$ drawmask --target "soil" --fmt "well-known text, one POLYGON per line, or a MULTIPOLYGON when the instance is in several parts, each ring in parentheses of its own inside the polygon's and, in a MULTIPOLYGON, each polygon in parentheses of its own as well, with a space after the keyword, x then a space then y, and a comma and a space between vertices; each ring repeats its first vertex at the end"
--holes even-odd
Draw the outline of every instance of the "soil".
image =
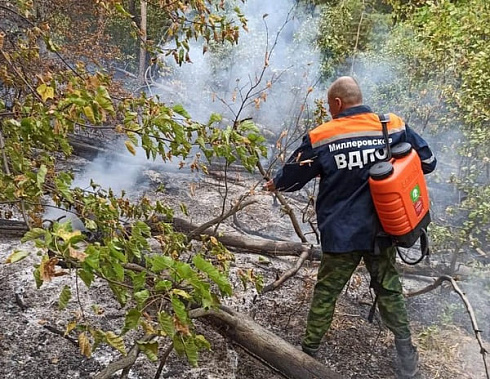
MULTIPOLYGON (((64 337, 63 332, 70 320, 80 313, 106 329, 117 331, 124 319, 124 311, 112 298, 106 287, 99 281, 89 290, 81 283, 76 283, 73 273, 56 279, 37 290, 32 274, 37 258, 34 246, 16 240, 0 239, 0 378, 9 379, 91 378, 119 355, 106 346, 99 347, 90 358, 83 358, 72 336, 64 337), (59 311, 56 303, 63 284, 68 284, 79 289, 66 310, 59 311), (17 249, 31 250, 32 254, 16 264, 4 264, 7 257, 17 249)), ((373 299, 368 285, 370 279, 361 265, 338 301, 334 322, 321 348, 317 359, 346 378, 397 378, 393 338, 377 319, 371 324, 366 319, 373 299)), ((438 289, 427 294, 407 299, 414 339, 419 351, 421 361, 419 378, 485 378, 485 370, 479 348, 459 298, 448 290, 438 289)), ((232 297, 224 299, 223 303, 243 313, 293 345, 299 345, 303 333, 318 262, 308 260, 296 275, 275 291, 259 295, 254 288, 244 288, 236 275, 237 270, 253 269, 254 273, 262 275, 266 284, 273 281, 295 262, 295 257, 260 259, 258 255, 235 251, 236 260, 231 271, 235 291, 232 297)), ((201 321, 196 321, 197 330, 211 342, 212 351, 201 351, 198 368, 193 368, 173 351, 167 359, 161 378, 187 379, 283 379, 282 375, 201 321)), ((166 184, 167 192, 158 196, 175 204, 184 201, 189 205, 189 217, 196 225, 220 213, 224 189, 215 179, 192 176, 184 172, 167 173, 151 170, 143 172, 144 182, 140 182, 133 196, 147 195, 156 199, 155 187, 162 183, 166 184), (195 182, 190 190, 189 177, 195 182)), ((272 238, 295 239, 292 228, 270 195, 257 189, 252 197, 258 203, 245 209, 238 217, 238 221, 257 234, 266 233, 272 238)), ((129 378, 153 378, 158 365, 140 355, 129 374, 129 378)), ((251 188, 261 178, 236 174, 236 184, 230 185, 230 200, 251 188)), ((428 283, 404 278, 406 291, 424 287, 428 283)), ((293 195, 289 198, 296 209, 302 209, 305 204, 299 195, 293 195)), ((232 227, 231 220, 220 227, 225 230, 232 227)), ((486 323, 484 333, 487 342, 489 331, 486 323)))

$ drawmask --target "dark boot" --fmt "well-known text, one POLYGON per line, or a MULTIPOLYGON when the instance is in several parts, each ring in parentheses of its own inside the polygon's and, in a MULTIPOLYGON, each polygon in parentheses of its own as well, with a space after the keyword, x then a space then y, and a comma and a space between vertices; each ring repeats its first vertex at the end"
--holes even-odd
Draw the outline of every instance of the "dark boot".
POLYGON ((398 355, 400 362, 400 368, 401 373, 404 378, 413 378, 417 374, 418 370, 418 361, 419 357, 418 353, 416 349, 413 345, 410 337, 403 339, 395 339, 395 344, 398 355))
POLYGON ((303 352, 311 356, 312 357, 316 357, 319 350, 319 347, 314 348, 310 347, 307 346, 302 344, 301 347, 303 352))

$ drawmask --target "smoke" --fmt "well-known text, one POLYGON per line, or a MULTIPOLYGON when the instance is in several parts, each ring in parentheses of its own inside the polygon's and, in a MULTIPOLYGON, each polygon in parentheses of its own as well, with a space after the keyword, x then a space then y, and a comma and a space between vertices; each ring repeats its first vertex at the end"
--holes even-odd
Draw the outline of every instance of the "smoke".
MULTIPOLYGON (((161 57, 169 74, 164 75, 146 91, 151 95, 156 95, 167 104, 182 104, 194 120, 206 123, 213 112, 224 115, 223 123, 232 122, 236 117, 240 119, 249 118, 278 135, 284 126, 297 116, 300 104, 318 79, 319 59, 314 43, 317 28, 314 15, 298 7, 295 0, 282 1, 280 6, 272 2, 257 0, 250 0, 245 3, 237 2, 248 19, 248 33, 242 29, 238 45, 233 46, 228 42, 221 44, 210 44, 208 52, 203 54, 204 40, 191 41, 190 46, 191 63, 176 65, 172 57, 161 57), (249 97, 245 98, 253 85, 257 85, 249 97)), ((147 159, 142 148, 136 148, 136 156, 132 156, 127 150, 122 140, 109 147, 113 153, 100 155, 86 165, 76 178, 72 186, 90 190, 93 182, 118 194, 122 191, 140 191, 148 186, 144 170, 153 169, 160 172, 177 172, 179 162, 174 160, 153 162, 147 159)), ((44 219, 70 219, 79 228, 83 228, 71 213, 49 207, 44 219)), ((192 174, 187 170, 189 181, 199 181, 197 174, 192 174)), ((316 87, 308 93, 311 99, 316 98, 316 87)))
MULTIPOLYGON (((282 1, 279 7, 275 2, 252 0, 240 5, 248 20, 248 32, 241 30, 238 46, 231 46, 229 42, 222 44, 211 44, 206 54, 202 53, 204 41, 200 40, 191 44, 190 57, 193 63, 176 66, 171 57, 164 58, 165 64, 171 67, 171 74, 160 81, 161 88, 154 91, 166 102, 175 101, 175 94, 194 119, 205 123, 212 112, 222 113, 226 121, 251 117, 258 124, 277 132, 297 114, 302 98, 306 97, 308 88, 317 81, 319 69, 319 55, 314 43, 317 30, 315 18, 312 14, 297 6, 296 1, 282 1), (253 94, 246 98, 247 93, 256 84, 253 94), (245 101, 245 108, 240 110, 243 105, 245 101), (261 89, 264 94, 260 96, 261 89)), ((312 99, 317 93, 310 93, 312 99)))

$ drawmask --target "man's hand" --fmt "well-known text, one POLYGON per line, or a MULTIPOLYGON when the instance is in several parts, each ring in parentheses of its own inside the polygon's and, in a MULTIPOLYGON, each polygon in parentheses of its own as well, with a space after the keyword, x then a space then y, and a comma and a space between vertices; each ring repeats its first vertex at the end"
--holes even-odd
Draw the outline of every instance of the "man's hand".
POLYGON ((272 179, 268 181, 263 185, 264 190, 271 191, 271 192, 276 190, 276 188, 273 180, 272 179))

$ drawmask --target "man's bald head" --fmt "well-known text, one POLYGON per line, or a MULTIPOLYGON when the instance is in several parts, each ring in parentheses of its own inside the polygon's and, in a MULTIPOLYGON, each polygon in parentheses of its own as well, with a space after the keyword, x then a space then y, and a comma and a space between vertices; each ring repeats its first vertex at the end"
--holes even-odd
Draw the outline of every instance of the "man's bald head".
POLYGON ((356 80, 349 76, 342 76, 334 81, 328 89, 328 103, 330 108, 330 112, 334 118, 342 111, 351 107, 361 105, 363 101, 362 97, 362 93, 356 80))

